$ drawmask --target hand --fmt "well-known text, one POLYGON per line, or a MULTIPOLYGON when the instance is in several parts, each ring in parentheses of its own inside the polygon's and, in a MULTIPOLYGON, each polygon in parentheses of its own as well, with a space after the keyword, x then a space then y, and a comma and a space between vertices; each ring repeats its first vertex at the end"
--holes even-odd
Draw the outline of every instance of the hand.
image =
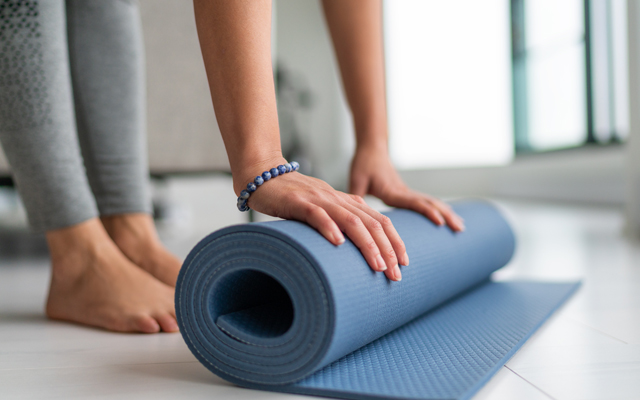
POLYGON ((462 218, 455 214, 449 205, 436 198, 409 189, 404 183, 393 166, 386 150, 382 148, 378 149, 368 148, 370 149, 358 149, 352 161, 350 180, 350 192, 358 196, 369 194, 378 197, 389 206, 408 209, 421 213, 438 225, 446 224, 454 231, 463 231, 465 227, 462 218))
MULTIPOLYGON (((336 246, 344 243, 343 231, 360 250, 370 267, 375 271, 383 271, 389 279, 397 281, 402 280, 398 264, 409 265, 409 260, 404 243, 395 229, 389 218, 370 208, 360 196, 351 195, 336 190, 322 180, 306 176, 298 172, 291 172, 272 179, 265 183, 249 197, 248 206, 257 211, 277 217, 302 221, 317 229, 323 236, 336 246)), ((238 194, 241 187, 239 183, 234 185, 238 194)), ((243 178, 248 182, 253 179, 243 174, 243 178)), ((253 167, 253 172, 265 170, 253 167)), ((286 161, 280 160, 279 165, 286 161)), ((271 167, 277 164, 270 163, 271 167)))

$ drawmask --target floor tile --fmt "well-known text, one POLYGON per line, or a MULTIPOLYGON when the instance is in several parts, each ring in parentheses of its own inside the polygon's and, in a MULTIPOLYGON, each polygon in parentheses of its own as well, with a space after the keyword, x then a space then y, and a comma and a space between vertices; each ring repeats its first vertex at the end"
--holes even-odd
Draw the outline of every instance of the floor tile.
POLYGON ((638 399, 640 395, 640 346, 636 345, 616 344, 607 345, 542 347, 538 346, 532 346, 523 349, 506 365, 513 371, 554 398, 563 399, 638 399))
POLYGON ((503 367, 474 397, 474 400, 511 400, 515 399, 524 400, 550 400, 552 398, 538 388, 523 379, 507 368, 503 367))

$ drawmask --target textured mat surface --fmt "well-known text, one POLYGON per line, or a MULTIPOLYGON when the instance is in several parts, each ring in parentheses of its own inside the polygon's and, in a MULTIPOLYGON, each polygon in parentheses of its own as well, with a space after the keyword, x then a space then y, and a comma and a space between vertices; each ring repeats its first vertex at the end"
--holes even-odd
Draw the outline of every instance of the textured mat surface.
POLYGON ((348 398, 454 399, 471 397, 578 286, 574 283, 490 282, 490 274, 510 261, 515 246, 513 233, 505 220, 492 205, 482 202, 457 203, 454 208, 465 220, 466 232, 454 235, 447 227, 436 227, 424 217, 406 210, 395 210, 387 213, 405 242, 412 263, 402 269, 402 282, 389 282, 383 274, 371 272, 358 250, 350 241, 336 248, 308 226, 294 221, 283 221, 233 226, 213 233, 204 239, 192 250, 181 271, 176 289, 176 309, 182 335, 194 355, 211 371, 229 381, 250 388, 348 398))

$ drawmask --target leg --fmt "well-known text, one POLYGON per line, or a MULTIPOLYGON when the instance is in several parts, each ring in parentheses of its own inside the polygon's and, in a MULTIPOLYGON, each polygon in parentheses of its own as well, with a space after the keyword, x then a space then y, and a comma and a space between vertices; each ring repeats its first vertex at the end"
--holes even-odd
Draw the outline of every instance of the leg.
POLYGON ((158 238, 150 214, 151 210, 149 193, 145 130, 145 101, 143 48, 139 12, 136 2, 119 0, 66 0, 67 7, 69 51, 79 137, 89 179, 104 226, 119 247, 129 259, 167 284, 174 285, 181 263, 163 247, 158 238))
POLYGON ((2 52, 0 58, 0 137, 27 212, 32 229, 39 232, 73 225, 97 216, 98 212, 85 175, 76 135, 71 88, 68 75, 67 49, 64 28, 64 5, 62 1, 38 3, 22 1, 4 2, 0 8, 2 27, 0 41, 2 52), (21 19, 26 20, 20 26, 21 19))
POLYGON ((113 330, 155 332, 161 330, 177 331, 173 306, 173 290, 134 265, 123 255, 110 238, 97 217, 98 211, 86 177, 76 134, 70 81, 63 1, 32 2, 16 0, 0 4, 0 22, 3 28, 0 32, 0 137, 29 216, 30 223, 35 230, 46 231, 52 262, 52 278, 46 310, 49 317, 113 330))

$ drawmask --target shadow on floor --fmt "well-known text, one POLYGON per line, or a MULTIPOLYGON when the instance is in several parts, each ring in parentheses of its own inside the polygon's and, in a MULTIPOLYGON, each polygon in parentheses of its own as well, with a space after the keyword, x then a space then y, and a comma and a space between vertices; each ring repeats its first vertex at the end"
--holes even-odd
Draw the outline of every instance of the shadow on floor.
POLYGON ((41 324, 50 321, 43 312, 8 312, 0 312, 0 324, 18 323, 23 324, 41 324))
POLYGON ((47 257, 49 254, 44 234, 35 234, 28 231, 27 230, 0 228, 0 258, 7 259, 12 259, 28 257, 38 258, 47 257))

